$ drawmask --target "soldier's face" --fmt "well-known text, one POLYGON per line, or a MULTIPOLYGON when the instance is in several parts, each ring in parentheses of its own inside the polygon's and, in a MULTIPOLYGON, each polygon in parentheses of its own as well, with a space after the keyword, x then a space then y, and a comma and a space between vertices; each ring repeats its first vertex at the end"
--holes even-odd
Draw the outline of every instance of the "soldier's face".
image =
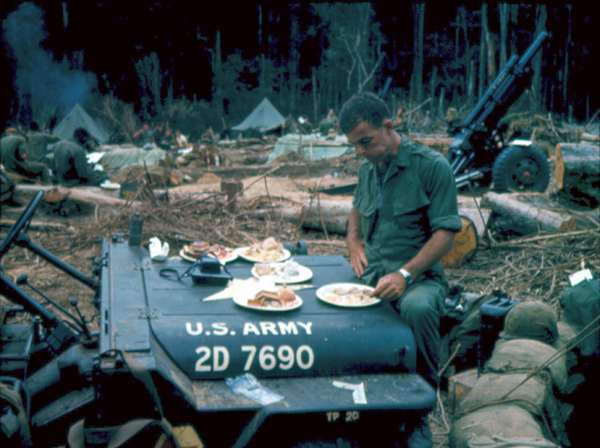
POLYGON ((391 136, 391 130, 389 120, 386 119, 380 128, 376 128, 366 121, 362 122, 351 131, 346 134, 349 143, 353 144, 358 155, 364 158, 371 163, 376 164, 380 164, 387 160, 393 153, 395 149, 391 136))

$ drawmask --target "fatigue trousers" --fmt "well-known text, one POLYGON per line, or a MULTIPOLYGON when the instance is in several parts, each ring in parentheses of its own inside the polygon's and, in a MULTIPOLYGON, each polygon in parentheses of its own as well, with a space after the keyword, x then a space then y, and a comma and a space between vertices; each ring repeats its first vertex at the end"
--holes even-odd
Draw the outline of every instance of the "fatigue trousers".
POLYGON ((391 302, 399 314, 409 325, 413 331, 417 349, 417 372, 437 390, 439 383, 438 369, 440 341, 440 321, 445 312, 444 304, 447 292, 447 285, 433 280, 424 280, 411 285, 399 299, 391 302))

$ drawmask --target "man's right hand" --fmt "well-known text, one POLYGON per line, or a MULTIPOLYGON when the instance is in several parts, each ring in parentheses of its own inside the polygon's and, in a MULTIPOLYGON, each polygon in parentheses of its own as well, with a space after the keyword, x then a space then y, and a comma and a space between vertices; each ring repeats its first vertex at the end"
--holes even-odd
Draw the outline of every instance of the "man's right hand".
POLYGON ((350 264, 357 277, 361 277, 364 273, 365 267, 368 266, 368 262, 365 251, 364 244, 361 240, 352 238, 346 239, 346 244, 349 251, 350 264))

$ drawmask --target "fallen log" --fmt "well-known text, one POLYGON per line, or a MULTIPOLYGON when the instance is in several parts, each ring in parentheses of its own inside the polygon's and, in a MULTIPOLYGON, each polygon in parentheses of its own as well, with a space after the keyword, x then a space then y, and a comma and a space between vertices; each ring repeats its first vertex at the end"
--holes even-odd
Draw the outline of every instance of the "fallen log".
POLYGON ((513 222, 520 231, 522 229, 529 232, 544 231, 563 231, 574 230, 576 227, 576 221, 574 217, 566 213, 558 211, 554 211, 543 208, 539 205, 539 201, 535 202, 535 195, 531 195, 515 194, 500 194, 489 192, 483 195, 481 203, 482 205, 491 209, 492 211, 513 222))
POLYGON ((567 199, 579 204, 594 207, 598 206, 598 199, 600 196, 600 146, 588 143, 560 143, 556 145, 555 154, 555 171, 557 182, 557 189, 562 190, 567 199))
POLYGON ((311 201, 303 201, 302 203, 288 207, 282 210, 282 218, 295 222, 298 222, 299 226, 303 226, 307 228, 325 230, 329 232, 340 234, 345 234, 346 230, 347 220, 352 207, 352 198, 342 198, 334 200, 326 199, 326 200, 316 197, 311 201))
MULTIPOLYGON (((285 207, 280 214, 282 218, 295 222, 307 228, 322 230, 333 233, 342 234, 346 234, 346 230, 347 220, 352 207, 352 197, 344 196, 338 196, 335 200, 328 196, 318 196, 310 200, 306 200, 300 201, 293 205, 285 207)), ((465 216, 474 223, 478 237, 482 238, 491 211, 484 208, 478 209, 474 207, 459 207, 459 215, 465 216)))

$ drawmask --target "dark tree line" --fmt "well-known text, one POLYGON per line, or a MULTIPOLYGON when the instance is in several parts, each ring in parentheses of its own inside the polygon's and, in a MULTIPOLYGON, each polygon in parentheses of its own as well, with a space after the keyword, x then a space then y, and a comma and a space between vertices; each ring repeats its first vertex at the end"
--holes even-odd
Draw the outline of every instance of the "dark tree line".
POLYGON ((28 4, 40 10, 38 21, 30 8, 27 16, 14 16, 28 5, 22 2, 3 4, 3 37, 7 63, 3 73, 6 121, 34 119, 43 121, 62 108, 72 107, 73 91, 81 87, 79 100, 103 112, 108 121, 124 121, 126 113, 142 120, 174 121, 189 133, 232 126, 245 117, 265 96, 283 113, 318 120, 331 108, 336 109, 352 94, 361 90, 380 91, 392 79, 385 97, 392 108, 399 105, 425 113, 440 118, 450 106, 466 114, 513 54, 521 54, 541 31, 547 31, 551 37, 533 63, 534 73, 532 88, 520 107, 531 112, 548 112, 582 121, 588 119, 600 106, 595 80, 598 40, 592 29, 592 7, 581 4, 466 4, 410 3, 401 5, 376 3, 254 4, 214 5, 210 10, 184 2, 99 2, 55 1, 49 0, 28 4), (39 78, 24 73, 25 62, 7 39, 11 19, 17 17, 17 33, 24 35, 28 26, 43 28, 32 35, 42 37, 39 46, 61 73, 82 72, 86 86, 76 86, 73 80, 59 88, 68 90, 60 100, 51 95, 51 105, 42 92, 51 69, 37 70, 39 78))

